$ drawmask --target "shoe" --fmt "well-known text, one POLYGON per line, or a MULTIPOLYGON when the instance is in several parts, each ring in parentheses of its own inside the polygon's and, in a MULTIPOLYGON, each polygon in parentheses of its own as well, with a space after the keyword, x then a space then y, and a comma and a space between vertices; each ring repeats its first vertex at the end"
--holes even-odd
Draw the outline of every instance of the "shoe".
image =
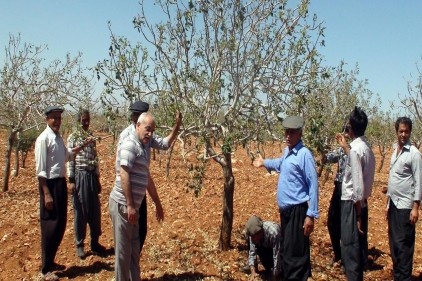
POLYGON ((102 254, 106 252, 106 248, 100 244, 98 243, 92 243, 91 246, 91 251, 98 254, 102 254))
POLYGON ((84 247, 83 249, 83 247, 77 247, 76 252, 77 256, 82 259, 86 258, 85 257, 84 247))
POLYGON ((48 272, 44 274, 42 273, 40 274, 41 278, 41 280, 48 281, 55 281, 59 280, 59 277, 55 274, 52 272, 48 272))
POLYGON ((53 263, 52 267, 51 265, 51 270, 54 271, 62 271, 67 268, 65 267, 67 266, 59 264, 55 263, 53 263))

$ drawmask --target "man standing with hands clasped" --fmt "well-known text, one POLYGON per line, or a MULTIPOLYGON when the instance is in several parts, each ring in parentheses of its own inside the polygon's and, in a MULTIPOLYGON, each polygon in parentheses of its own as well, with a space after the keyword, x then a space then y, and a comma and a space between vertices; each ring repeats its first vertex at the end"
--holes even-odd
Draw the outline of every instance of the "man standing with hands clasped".
POLYGON ((252 164, 256 167, 263 167, 280 173, 277 188, 277 202, 279 207, 281 224, 282 279, 283 280, 307 280, 311 275, 310 250, 310 244, 309 237, 314 229, 314 219, 319 217, 318 206, 318 182, 314 159, 312 153, 303 144, 301 139, 304 120, 302 116, 291 116, 284 119, 283 123, 285 139, 287 147, 284 150, 283 154, 280 158, 272 159, 264 159, 259 155, 252 164))
POLYGON ((412 121, 407 117, 399 117, 395 123, 395 128, 397 136, 397 145, 391 157, 387 196, 388 196, 386 212, 386 216, 388 221, 388 228, 390 251, 393 263, 394 280, 407 281, 411 281, 413 259, 415 240, 415 225, 418 220, 420 203, 422 195, 422 161, 421 154, 417 148, 411 145, 410 139, 412 128, 412 121))

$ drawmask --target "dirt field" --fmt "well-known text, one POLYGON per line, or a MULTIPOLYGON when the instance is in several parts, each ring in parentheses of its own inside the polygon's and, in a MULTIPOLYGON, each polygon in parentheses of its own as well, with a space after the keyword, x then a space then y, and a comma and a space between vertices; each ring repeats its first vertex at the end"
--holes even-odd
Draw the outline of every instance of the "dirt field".
MULTIPOLYGON (((142 280, 248 280, 248 276, 238 270, 245 264, 247 257, 246 245, 242 235, 244 224, 251 214, 258 214, 265 220, 279 221, 275 198, 277 175, 270 175, 263 169, 254 168, 244 150, 237 150, 233 162, 236 181, 234 204, 235 213, 232 237, 232 249, 224 252, 217 250, 222 208, 222 172, 220 166, 212 161, 208 164, 202 193, 196 198, 192 191, 186 191, 186 185, 189 181, 188 167, 191 159, 184 161, 181 157, 179 144, 176 144, 176 150, 173 155, 169 178, 165 177, 165 155, 157 155, 156 160, 151 162, 152 175, 155 180, 165 211, 165 220, 162 224, 155 221, 155 211, 152 201, 148 200, 148 236, 141 259, 142 280)), ((0 193, 0 280, 38 280, 40 265, 39 197, 34 169, 34 156, 33 152, 28 155, 26 168, 20 170, 19 176, 10 178, 10 192, 0 193)), ((103 234, 99 241, 109 249, 109 255, 105 257, 90 255, 84 260, 77 258, 75 252, 73 226, 73 209, 69 198, 67 227, 64 238, 57 254, 56 262, 66 265, 66 269, 58 274, 62 280, 112 280, 114 259, 112 254, 113 240, 108 212, 108 198, 114 182, 114 151, 110 138, 98 144, 103 191, 101 195, 103 234)), ((385 195, 380 191, 386 186, 388 168, 386 164, 380 174, 376 174, 373 195, 370 200, 369 245, 373 265, 365 273, 365 280, 392 280, 391 270, 392 264, 389 252, 386 222, 384 218, 385 195)), ((313 280, 346 280, 340 268, 330 267, 331 249, 326 224, 326 216, 333 185, 332 176, 325 185, 320 187, 320 217, 316 222, 315 232, 311 236, 311 257, 313 272, 313 280)), ((419 223, 417 227, 416 247, 413 274, 415 280, 422 280, 422 253, 421 236, 422 228, 419 223)), ((280 147, 266 147, 266 157, 274 157, 280 155, 280 147)), ((0 151, 1 155, 0 166, 4 167, 5 136, 2 132, 0 151)))

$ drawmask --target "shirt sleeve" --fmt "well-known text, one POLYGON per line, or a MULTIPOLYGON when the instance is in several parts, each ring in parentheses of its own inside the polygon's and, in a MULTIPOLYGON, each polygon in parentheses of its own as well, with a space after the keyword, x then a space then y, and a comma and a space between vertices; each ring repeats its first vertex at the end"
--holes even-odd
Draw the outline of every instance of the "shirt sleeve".
POLYGON ((341 155, 340 154, 340 149, 337 149, 327 153, 326 155, 326 159, 327 163, 337 163, 339 160, 341 155))
POLYGON ((281 171, 281 167, 282 161, 283 158, 276 158, 274 159, 264 159, 264 167, 269 171, 274 171, 278 173, 282 172, 281 171))
MULTIPOLYGON (((67 167, 67 172, 68 178, 74 178, 75 176, 75 163, 74 159, 70 159, 68 162, 67 167)), ((75 143, 73 138, 71 134, 68 138, 67 143, 67 144, 68 149, 71 149, 75 147, 75 143)))
POLYGON ((353 198, 352 196, 354 203, 355 203, 362 200, 363 198, 363 179, 362 166, 359 155, 356 151, 352 149, 349 154, 349 158, 352 176, 353 190, 353 198))
POLYGON ((309 188, 309 206, 306 215, 313 218, 318 218, 319 216, 318 206, 319 202, 319 198, 318 177, 316 171, 315 162, 313 157, 310 153, 305 156, 305 173, 307 184, 309 188))
POLYGON ((39 177, 47 178, 46 162, 47 160, 47 143, 46 145, 47 139, 45 138, 38 138, 35 145, 35 150, 36 170, 36 175, 39 177))
POLYGON ((153 136, 152 140, 151 138, 151 144, 150 142, 151 147, 156 149, 163 150, 167 150, 169 147, 168 139, 157 136, 153 136))
POLYGON ((416 150, 416 153, 413 153, 412 162, 412 171, 414 178, 414 184, 415 190, 414 197, 414 201, 421 201, 422 190, 422 170, 421 172, 422 166, 422 156, 420 152, 416 150))
POLYGON ((249 247, 248 264, 250 266, 255 266, 257 264, 256 255, 256 247, 254 243, 253 244, 252 240, 250 236, 248 237, 249 241, 249 247))

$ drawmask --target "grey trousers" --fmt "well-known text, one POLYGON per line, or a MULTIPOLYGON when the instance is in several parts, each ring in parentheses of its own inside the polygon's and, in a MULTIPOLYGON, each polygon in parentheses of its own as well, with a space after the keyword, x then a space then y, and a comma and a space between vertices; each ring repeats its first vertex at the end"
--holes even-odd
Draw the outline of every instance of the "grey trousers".
MULTIPOLYGON (((109 200, 109 211, 113 225, 115 256, 115 281, 140 281, 140 252, 139 229, 138 218, 136 218, 136 224, 131 224, 128 222, 127 205, 119 204, 111 198, 109 200)), ((136 215, 139 216, 139 211, 136 215)))
POLYGON ((88 224, 90 228, 91 241, 95 243, 98 242, 98 239, 102 232, 101 229, 101 216, 100 203, 98 193, 98 179, 95 172, 76 170, 75 173, 75 191, 72 198, 74 211, 74 220, 75 242, 77 247, 84 245, 84 241, 86 237, 86 229, 88 224))

